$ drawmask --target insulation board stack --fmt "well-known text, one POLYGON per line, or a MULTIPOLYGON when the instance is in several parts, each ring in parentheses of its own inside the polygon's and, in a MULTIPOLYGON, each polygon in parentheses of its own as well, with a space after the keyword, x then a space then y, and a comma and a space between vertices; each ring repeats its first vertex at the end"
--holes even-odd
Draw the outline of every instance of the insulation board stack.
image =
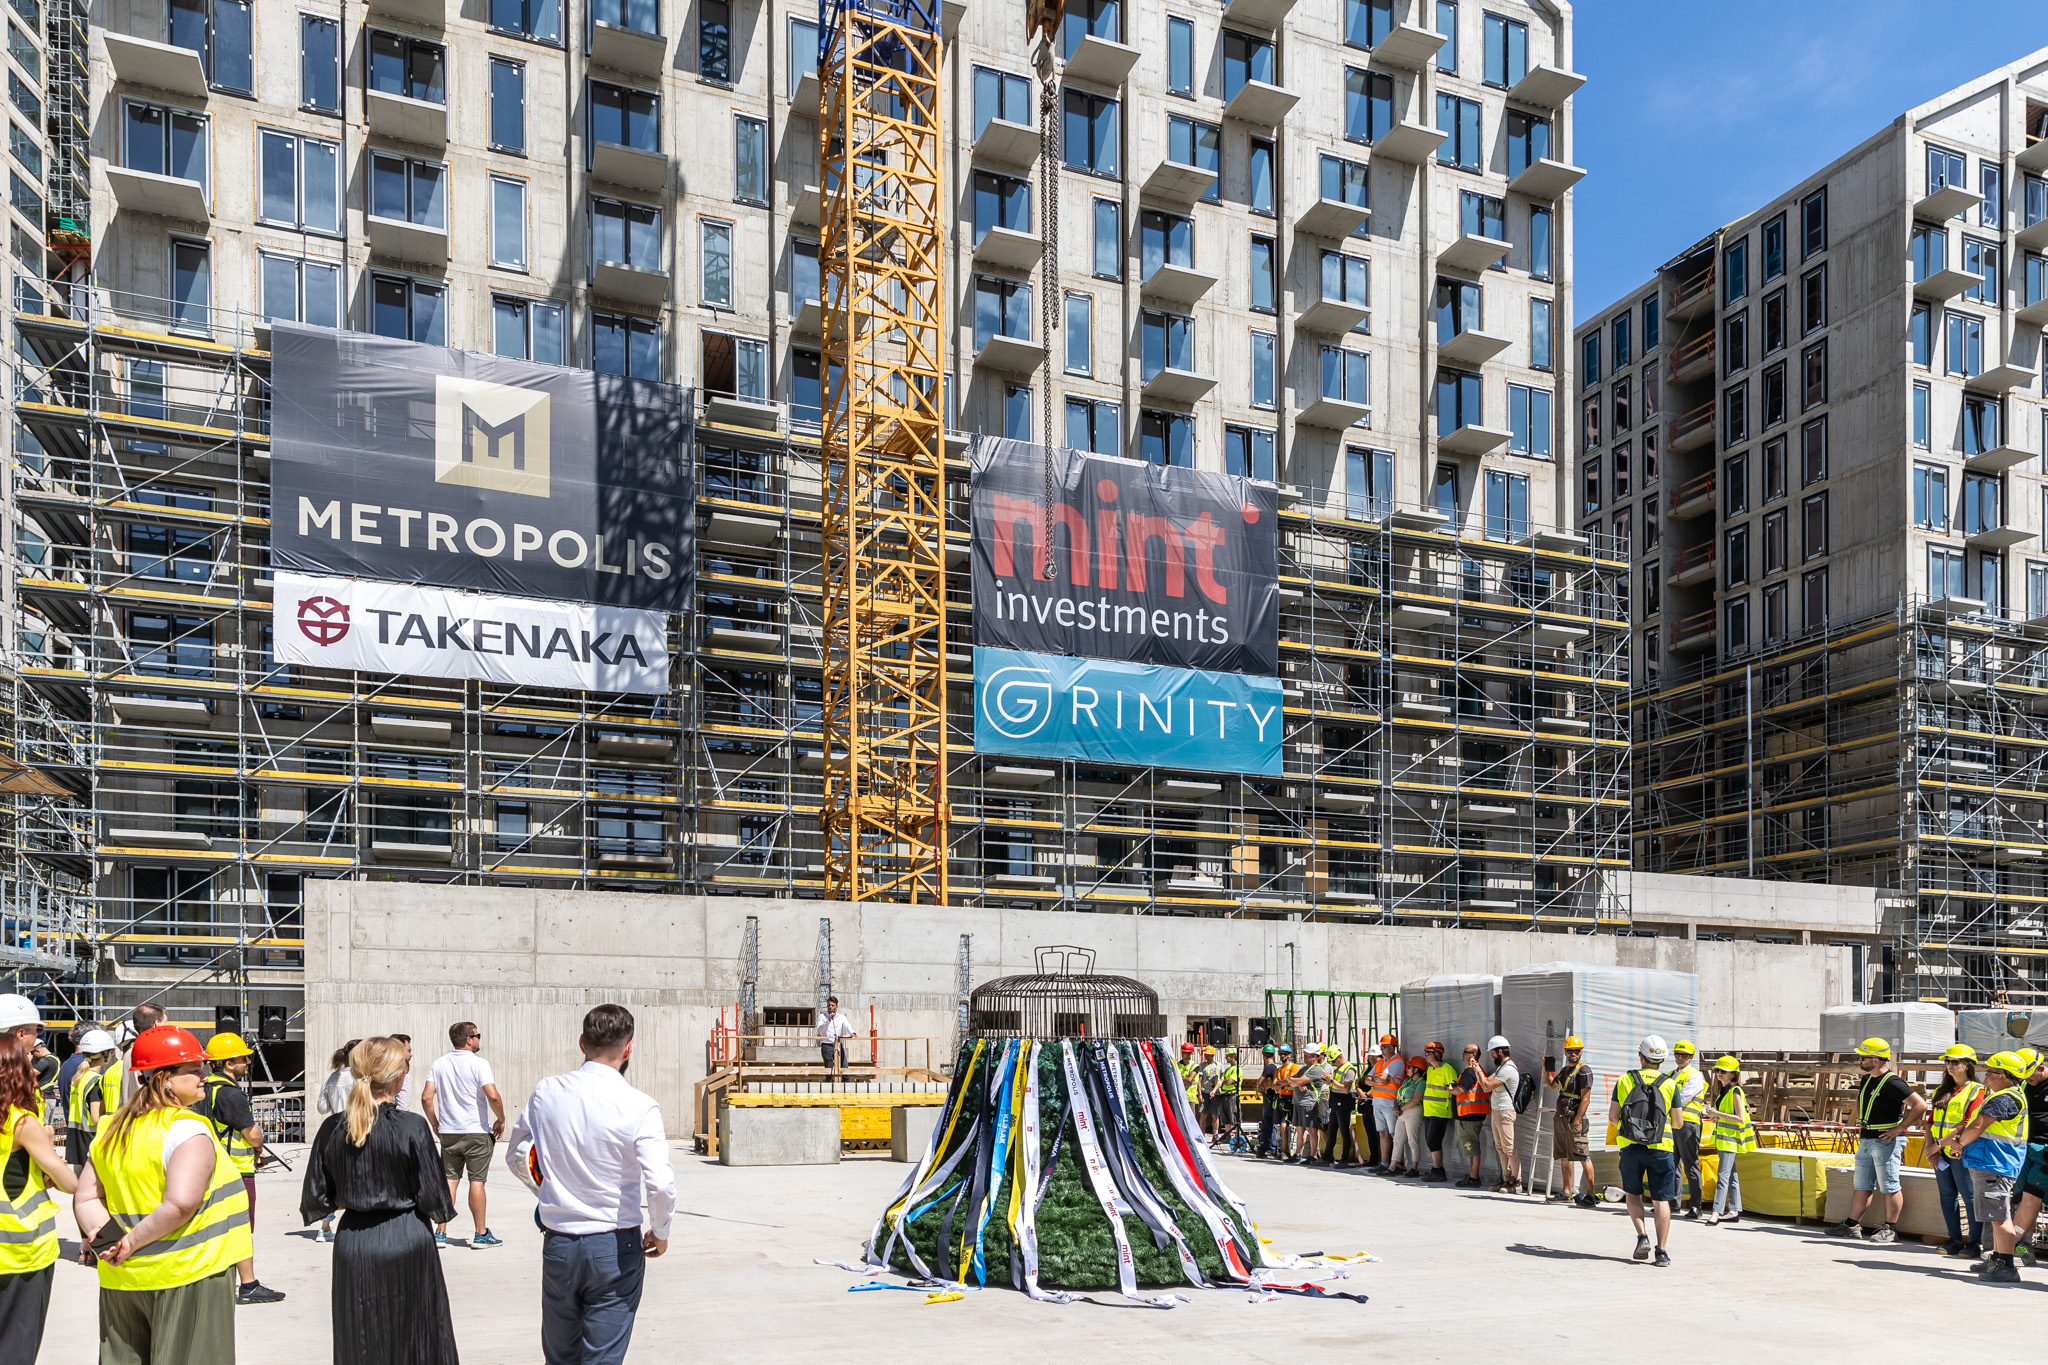
MULTIPOLYGON (((1463 1047, 1468 1043, 1479 1047, 1482 1059, 1490 1069, 1491 1061, 1485 1050, 1488 1039, 1500 1032, 1500 998, 1503 978, 1486 974, 1440 974, 1420 979, 1402 986, 1400 1008, 1402 1056, 1421 1056, 1424 1045, 1432 1040, 1444 1043, 1446 1062, 1461 1067, 1463 1047)), ((1499 1164, 1489 1135, 1481 1134, 1481 1180, 1489 1185, 1499 1180, 1499 1164)), ((1453 1180, 1466 1174, 1465 1160, 1456 1150, 1456 1131, 1446 1139, 1444 1159, 1453 1180)))
POLYGON ((1957 1017, 1945 1007, 1927 1002, 1897 1002, 1886 1004, 1837 1006, 1821 1012, 1819 1049, 1823 1053, 1850 1054, 1866 1037, 1881 1037, 1890 1043, 1896 1056, 1924 1056, 1938 1054, 1957 1041, 1957 1017))
POLYGON ((2048 1008, 2029 1011, 2012 1011, 2001 1009, 1963 1010, 1957 1017, 1957 1040, 1974 1048, 1980 1058, 1986 1058, 1999 1051, 2022 1046, 2048 1051, 2048 1008), (2008 1030, 2013 1023, 2023 1027, 2023 1034, 2017 1036, 2008 1030))

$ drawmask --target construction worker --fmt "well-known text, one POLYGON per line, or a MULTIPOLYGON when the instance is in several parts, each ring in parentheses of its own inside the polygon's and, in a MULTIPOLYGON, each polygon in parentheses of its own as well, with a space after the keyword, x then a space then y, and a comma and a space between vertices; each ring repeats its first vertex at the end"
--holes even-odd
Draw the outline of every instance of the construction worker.
POLYGON ((1328 1087, 1331 1071, 1323 1044, 1311 1044, 1305 1051, 1303 1069, 1298 1075, 1295 1096, 1295 1130, 1297 1138, 1296 1161, 1306 1165, 1316 1164, 1321 1159, 1323 1126, 1327 1116, 1328 1087))
POLYGON ((1516 1134, 1516 1112, 1514 1098, 1521 1081, 1519 1070, 1513 1061, 1511 1044, 1505 1036, 1495 1035, 1487 1042, 1487 1051, 1494 1068, 1491 1073, 1479 1068, 1479 1085, 1489 1102, 1488 1124, 1500 1171, 1500 1180, 1495 1189, 1499 1193, 1519 1192, 1521 1185, 1521 1174, 1516 1134))
MULTIPOLYGON (((242 1179, 246 1194, 252 1235, 255 1194, 254 1173, 265 1142, 249 1099, 239 1083, 249 1074, 253 1052, 238 1033, 216 1032, 204 1048, 209 1065, 202 1102, 192 1108, 207 1120, 242 1179)), ((253 1252, 236 1265, 239 1284, 235 1301, 239 1306, 281 1302, 286 1295, 263 1285, 255 1277, 253 1252)))
POLYGON ((1458 1075, 1458 1068, 1446 1063, 1443 1042, 1433 1040, 1425 1046, 1425 1068, 1422 1112, 1426 1143, 1431 1154, 1431 1170, 1422 1178, 1429 1183, 1442 1183, 1448 1178, 1444 1168, 1443 1150, 1444 1142, 1455 1116, 1453 1091, 1458 1075))
POLYGON ((2034 1244, 2035 1232, 2044 1202, 2048 1200, 2048 1061, 2031 1049, 2020 1049, 2014 1054, 2028 1065, 2029 1070, 2022 1087, 2028 1121, 2029 1157, 2015 1188, 2015 1223, 2021 1233, 2015 1249, 2018 1260, 2032 1266, 2036 1262, 2038 1249, 2034 1244))
POLYGON ((1745 1094, 1740 1083, 1741 1068, 1737 1058, 1724 1055, 1715 1062, 1711 1108, 1713 1127, 1709 1140, 1718 1157, 1717 1183, 1712 1212, 1704 1219, 1708 1225, 1739 1220, 1741 1212, 1738 1160, 1740 1154, 1757 1150, 1758 1145, 1745 1094))
POLYGON ((1198 1073, 1199 1119, 1204 1133, 1212 1142, 1220 1129, 1219 1106, 1224 1068, 1213 1045, 1204 1045, 1201 1050, 1202 1060, 1198 1073))
POLYGON ((1228 1146, 1233 1139, 1241 1136, 1238 1108, 1242 1074, 1234 1049, 1227 1049, 1220 1055, 1221 1071, 1216 1095, 1213 1101, 1216 1112, 1216 1124, 1211 1144, 1228 1146))
POLYGON ((1700 1157, 1707 1085, 1696 1064, 1696 1050, 1691 1040, 1681 1039, 1673 1045, 1675 1092, 1676 1103, 1673 1112, 1674 1151, 1679 1173, 1684 1204, 1677 1216, 1691 1220, 1701 1217, 1704 1198, 1700 1157))
POLYGON ((1183 1042, 1176 1066, 1185 1093, 1191 1107, 1195 1109, 1198 1122, 1200 1121, 1199 1088, 1195 1045, 1183 1042))
POLYGON ((1611 1096, 1618 1122, 1620 1181, 1636 1239, 1633 1259, 1640 1261, 1652 1259, 1650 1239, 1645 1232, 1645 1199, 1650 1203, 1656 1237, 1654 1264, 1660 1268, 1671 1264, 1667 1246, 1673 1204, 1678 1194, 1672 1121, 1677 1085, 1675 1076, 1661 1072, 1670 1050, 1661 1035, 1649 1034, 1638 1044, 1639 1068, 1622 1073, 1611 1096))
POLYGON ((1293 1045, 1281 1042, 1278 1046, 1278 1065, 1275 1077, 1272 1103, 1275 1113, 1277 1145, 1273 1154, 1283 1161, 1292 1158, 1294 1131, 1292 1119, 1296 1078, 1298 1071, 1293 1045))
POLYGON ((1958 1159, 1972 1173, 1978 1216, 1992 1231, 1991 1254, 1971 1267, 1987 1283, 2019 1283, 2020 1277, 2013 1257, 2021 1232, 2013 1220, 2014 1187, 2027 1162, 2029 1129, 2022 1078, 2033 1070, 2033 1061, 2006 1050, 1991 1057, 1986 1065, 1985 1090, 1962 1129, 1943 1141, 1943 1155, 1958 1159))
POLYGON ((246 1195, 235 1166, 206 1123, 190 1111, 205 1101, 205 1055, 191 1032, 163 1024, 137 1035, 128 1056, 137 1089, 97 1134, 74 1200, 74 1214, 87 1244, 97 1243, 101 1361, 229 1365, 236 1359, 233 1265, 252 1256, 246 1195))
POLYGON ((1545 1085, 1559 1092, 1554 1107, 1552 1134, 1554 1162, 1563 1168, 1563 1193, 1555 1196, 1583 1209, 1598 1207, 1589 1143, 1590 1099, 1594 1076, 1583 1060, 1583 1041, 1574 1034, 1565 1038, 1562 1049, 1564 1066, 1559 1070, 1550 1056, 1545 1058, 1545 1085), (1575 1183, 1582 1174, 1583 1186, 1575 1191, 1575 1183))
POLYGON ((1858 1089, 1859 1138, 1856 1156, 1855 1189, 1846 1220, 1826 1230, 1829 1236, 1865 1238, 1860 1220, 1877 1192, 1884 1195, 1883 1226, 1866 1236, 1875 1243, 1896 1242, 1896 1224, 1905 1203, 1899 1175, 1907 1131, 1921 1122, 1928 1110, 1928 1102, 1891 1068, 1892 1048, 1886 1040, 1874 1037, 1865 1039, 1855 1050, 1863 1076, 1858 1089))
POLYGON ((1331 1071, 1327 1121, 1324 1144, 1325 1161, 1332 1166, 1358 1166, 1364 1164, 1352 1133, 1352 1120, 1356 1111, 1356 1084, 1358 1069, 1344 1057, 1341 1047, 1333 1042, 1326 1051, 1331 1071))
POLYGON ((0 1361, 27 1363, 38 1359, 59 1255, 57 1207, 48 1193, 50 1186, 69 1194, 77 1188, 74 1173, 60 1158, 45 1124, 30 1051, 13 1033, 0 1034, 0 1361))
POLYGON ((1278 1091, 1277 1084, 1280 1068, 1278 1048, 1270 1041, 1261 1047, 1261 1072, 1254 1086, 1260 1097, 1260 1121, 1253 1156, 1264 1159, 1272 1154, 1274 1141, 1280 1130, 1278 1119, 1278 1091))
POLYGON ((78 1043, 78 1053, 86 1059, 74 1076, 67 1098, 66 1115, 66 1157, 74 1173, 81 1170, 88 1155, 93 1136, 105 1118, 118 1109, 121 1085, 118 1044, 105 1030, 93 1029, 84 1034, 78 1043))
POLYGON ((1484 1132, 1491 1105, 1484 1087, 1477 1044, 1466 1044, 1462 1052, 1462 1065, 1453 1086, 1457 1149, 1469 1168, 1454 1184, 1459 1188, 1477 1188, 1480 1184, 1484 1132))
POLYGON ((1982 1255, 1982 1224, 1977 1215, 1973 1189, 1966 1169, 1942 1151, 1947 1138, 1959 1132, 1985 1088, 1977 1078, 1976 1051, 1966 1044, 1954 1044, 1943 1052, 1944 1079, 1931 1098, 1923 1154, 1934 1171, 1948 1239, 1938 1250, 1944 1256, 1966 1255, 1975 1258, 1982 1255), (1969 1223, 1967 1241, 1964 1235, 1964 1219, 1969 1223))
POLYGON ((1377 1056, 1372 1059, 1368 1096, 1370 1100, 1371 1121, 1375 1134, 1374 1169, 1385 1172, 1393 1168, 1393 1140, 1398 1118, 1397 1098, 1400 1084, 1406 1073, 1405 1061, 1399 1056, 1398 1040, 1393 1033, 1380 1036, 1377 1056))

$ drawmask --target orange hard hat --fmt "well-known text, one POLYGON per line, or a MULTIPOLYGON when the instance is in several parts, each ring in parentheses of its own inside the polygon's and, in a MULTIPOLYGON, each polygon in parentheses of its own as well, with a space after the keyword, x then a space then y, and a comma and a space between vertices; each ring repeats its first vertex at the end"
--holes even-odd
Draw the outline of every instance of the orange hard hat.
POLYGON ((1381 1036, 1379 1040, 1379 1045, 1384 1046, 1398 1046, 1398 1041, 1395 1035, 1389 1033, 1381 1036))
POLYGON ((166 1024, 152 1027, 142 1032, 132 1046, 129 1060, 132 1070, 143 1072, 205 1059, 205 1054, 195 1035, 185 1029, 166 1024))
POLYGON ((1424 1051, 1426 1052, 1433 1051, 1441 1053, 1445 1051, 1444 1043, 1433 1040, 1426 1044, 1424 1051))

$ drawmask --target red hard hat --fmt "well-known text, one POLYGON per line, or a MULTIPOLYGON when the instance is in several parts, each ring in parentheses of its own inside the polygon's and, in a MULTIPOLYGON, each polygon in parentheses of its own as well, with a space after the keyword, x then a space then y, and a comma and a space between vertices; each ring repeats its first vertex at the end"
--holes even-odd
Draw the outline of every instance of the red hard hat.
POLYGON ((1183 1043, 1180 1050, 1184 1053, 1191 1053, 1195 1051, 1195 1046, 1191 1043, 1183 1043))
POLYGON ((166 1024, 146 1029, 134 1040, 129 1059, 130 1067, 138 1073, 205 1059, 204 1053, 196 1037, 185 1029, 166 1024))

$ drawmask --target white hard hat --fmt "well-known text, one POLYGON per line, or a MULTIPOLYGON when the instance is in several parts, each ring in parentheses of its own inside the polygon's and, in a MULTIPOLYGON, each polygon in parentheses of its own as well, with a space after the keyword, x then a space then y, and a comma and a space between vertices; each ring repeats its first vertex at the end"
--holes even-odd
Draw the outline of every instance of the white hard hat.
POLYGON ((1511 1049, 1512 1045, 1504 1036, 1494 1035, 1489 1041, 1487 1045, 1489 1051, 1499 1049, 1511 1049))
POLYGON ((1667 1059, 1669 1052, 1668 1043, 1659 1035, 1651 1034, 1644 1037, 1639 1046, 1639 1055, 1642 1059, 1655 1062, 1661 1062, 1667 1059))
POLYGON ((27 1025, 40 1026, 42 1021, 37 1005, 27 997, 19 994, 0 994, 0 1030, 8 1030, 27 1025))
POLYGON ((87 1055, 94 1055, 118 1050, 118 1045, 112 1036, 103 1029, 95 1029, 87 1032, 80 1040, 77 1051, 87 1055))

